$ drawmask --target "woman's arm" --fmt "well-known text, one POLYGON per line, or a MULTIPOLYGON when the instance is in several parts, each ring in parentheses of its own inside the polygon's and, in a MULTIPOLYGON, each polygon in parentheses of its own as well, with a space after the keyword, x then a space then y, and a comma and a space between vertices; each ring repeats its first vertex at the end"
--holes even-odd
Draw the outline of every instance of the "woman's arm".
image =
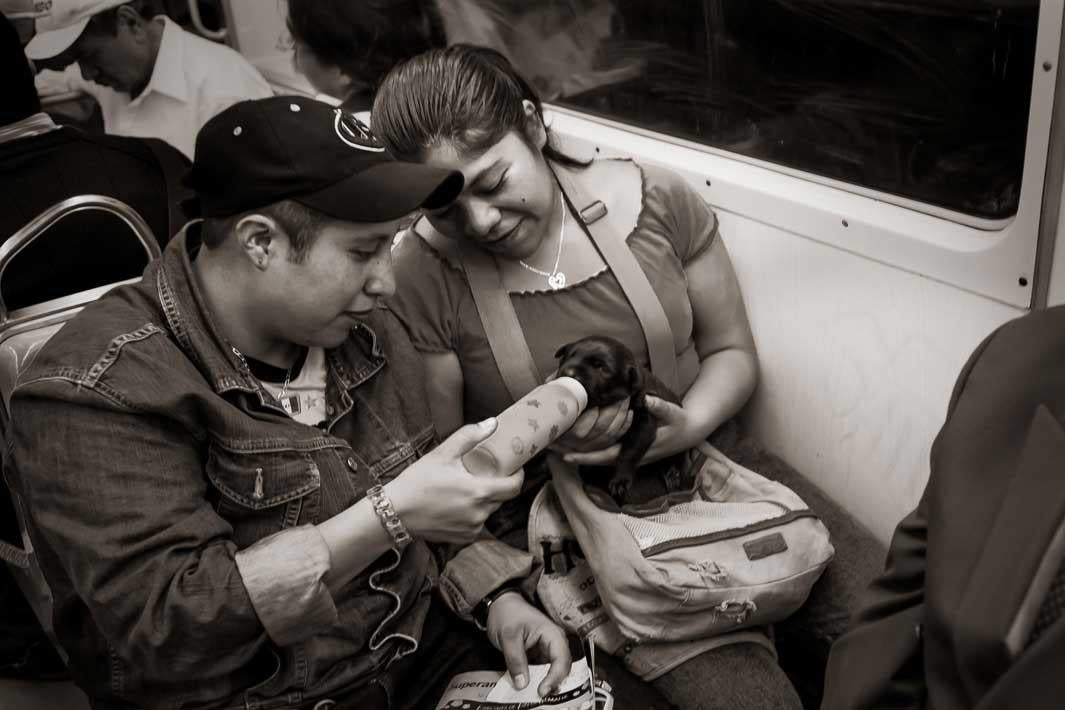
POLYGON ((685 435, 677 437, 677 445, 661 451, 658 440, 652 450, 660 457, 689 448, 704 440, 729 418, 738 412, 751 396, 757 383, 758 367, 756 350, 739 284, 724 242, 719 233, 710 246, 686 265, 685 270, 693 313, 693 336, 700 363, 698 376, 683 398, 685 435))
MULTIPOLYGON (((682 407, 656 397, 647 397, 648 407, 660 422, 655 441, 643 459, 645 464, 691 448, 707 437, 745 404, 754 390, 758 374, 757 355, 739 284, 723 241, 717 234, 710 246, 689 261, 684 269, 688 284, 688 294, 693 313, 693 337, 700 362, 698 375, 684 396, 682 407)), ((616 459, 619 445, 598 451, 566 454, 565 459, 571 463, 594 465, 609 463, 616 459)))
POLYGON ((442 438, 446 437, 463 425, 463 398, 464 381, 460 362, 457 354, 453 350, 445 352, 425 352, 421 353, 426 373, 426 387, 429 399, 429 403, 437 434, 442 438))

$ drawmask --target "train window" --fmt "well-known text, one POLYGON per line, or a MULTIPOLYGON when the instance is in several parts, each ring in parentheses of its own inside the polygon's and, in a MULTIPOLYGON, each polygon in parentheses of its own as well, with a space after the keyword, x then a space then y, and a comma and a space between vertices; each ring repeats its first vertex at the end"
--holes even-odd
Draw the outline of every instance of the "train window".
MULTIPOLYGON (((1057 212, 1043 219, 1044 190, 1055 205, 1057 177, 1047 175, 1052 120, 1062 100, 1055 98, 1062 36, 1062 4, 1032 0, 712 0, 660 3, 641 0, 572 0, 571 7, 610 6, 610 31, 575 14, 563 32, 595 42, 597 62, 578 81, 551 94, 553 128, 575 149, 657 162, 685 175, 713 206, 738 218, 734 231, 756 222, 1019 307, 1039 304, 1046 277, 1036 273, 1042 229, 1051 245, 1057 212)), ((1061 151, 1064 133, 1052 148, 1061 151)))
POLYGON ((586 0, 569 4, 575 16, 555 19, 560 28, 581 22, 592 24, 588 36, 598 38, 599 85, 555 97, 560 105, 843 182, 939 206, 975 217, 998 220, 1015 215, 1019 202, 1038 20, 1038 0, 704 0, 700 2, 654 2, 647 0, 586 0), (609 36, 601 29, 609 6, 609 36))
MULTIPOLYGON (((447 42, 469 42, 499 48, 542 93, 554 131, 571 150, 628 156, 664 165, 682 174, 718 209, 1020 307, 1028 307, 1037 291, 1036 258, 1040 231, 1046 173, 1065 9, 1060 2, 1029 0, 543 0, 425 0, 436 12, 447 42)), ((264 14, 257 0, 224 0, 232 41, 281 90, 298 89, 290 54, 278 53, 277 39, 285 34, 285 0, 264 14)))

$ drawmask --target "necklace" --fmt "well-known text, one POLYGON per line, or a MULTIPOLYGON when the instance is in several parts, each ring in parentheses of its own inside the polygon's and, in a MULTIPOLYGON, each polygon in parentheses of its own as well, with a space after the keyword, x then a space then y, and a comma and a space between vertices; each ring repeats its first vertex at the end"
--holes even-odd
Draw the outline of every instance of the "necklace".
MULTIPOLYGON (((283 402, 290 382, 292 367, 290 366, 286 371, 285 377, 282 386, 281 391, 277 397, 278 400, 283 402)), ((252 373, 245 357, 236 346, 231 345, 231 349, 234 354, 240 361, 245 370, 252 373)))
POLYGON ((566 284, 566 274, 558 269, 563 248, 567 215, 565 199, 560 190, 560 200, 562 215, 562 224, 560 228, 558 250, 552 271, 548 272, 529 265, 522 260, 517 260, 521 266, 530 271, 546 278, 549 286, 554 290, 562 289, 566 284))

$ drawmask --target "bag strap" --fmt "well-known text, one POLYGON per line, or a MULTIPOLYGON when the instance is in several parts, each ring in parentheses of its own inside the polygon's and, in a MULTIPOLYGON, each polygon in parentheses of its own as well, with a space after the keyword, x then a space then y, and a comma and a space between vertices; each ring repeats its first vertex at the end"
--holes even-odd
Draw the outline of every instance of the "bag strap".
POLYGON ((503 285, 495 257, 465 240, 461 240, 461 258, 474 301, 494 359, 506 387, 513 400, 517 401, 543 382, 525 338, 509 295, 503 285))
POLYGON ((652 372, 674 392, 679 392, 679 381, 673 335, 666 313, 646 274, 636 259, 623 236, 614 223, 607 207, 602 201, 590 197, 568 170, 561 166, 556 166, 555 173, 565 194, 576 205, 585 205, 578 213, 599 252, 617 280, 639 321, 645 337, 652 372))
POLYGON ((517 401, 543 382, 525 338, 509 295, 503 285, 495 257, 464 240, 451 240, 442 236, 423 218, 409 228, 412 233, 418 235, 438 251, 454 258, 460 263, 464 272, 494 360, 505 386, 513 401, 517 401))
MULTIPOLYGON (((680 391, 672 331, 664 309, 645 274, 624 239, 620 239, 606 205, 600 200, 591 200, 565 168, 557 165, 555 172, 566 198, 587 206, 579 211, 580 218, 636 314, 644 333, 652 372, 674 391, 680 391)), ((512 399, 516 401, 541 383, 543 379, 536 365, 508 294, 502 283, 495 257, 464 240, 460 240, 460 256, 478 313, 499 372, 512 399)))

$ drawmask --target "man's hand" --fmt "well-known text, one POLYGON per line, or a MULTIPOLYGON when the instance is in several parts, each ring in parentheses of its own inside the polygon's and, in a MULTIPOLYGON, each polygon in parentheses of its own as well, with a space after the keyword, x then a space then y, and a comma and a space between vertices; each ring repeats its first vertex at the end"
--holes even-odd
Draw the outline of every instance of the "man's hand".
POLYGON ((533 606, 517 591, 505 593, 494 601, 489 608, 487 623, 488 638, 502 653, 515 685, 520 690, 528 684, 528 663, 526 651, 535 646, 550 663, 549 671, 537 690, 541 697, 554 693, 561 682, 569 673, 572 660, 564 631, 550 620, 545 614, 533 606))
POLYGON ((384 488, 392 502, 397 514, 412 535, 429 541, 459 543, 472 541, 481 532, 485 520, 503 502, 515 496, 520 492, 524 476, 523 470, 508 476, 479 476, 468 473, 460 458, 495 430, 496 420, 490 419, 477 424, 462 427, 431 452, 413 464, 384 488))
POLYGON ((632 413, 629 407, 629 398, 608 405, 586 409, 577 419, 572 427, 551 445, 552 449, 563 454, 578 452, 597 452, 611 446, 628 431, 632 421, 632 413))
MULTIPOLYGON (((642 458, 642 463, 649 463, 681 451, 687 450, 698 443, 698 439, 692 440, 691 427, 686 411, 681 406, 655 396, 646 396, 646 406, 658 421, 654 442, 642 458)), ((615 443, 599 450, 589 450, 565 452, 564 460, 568 463, 580 465, 608 465, 615 461, 620 450, 620 444, 615 443)))

